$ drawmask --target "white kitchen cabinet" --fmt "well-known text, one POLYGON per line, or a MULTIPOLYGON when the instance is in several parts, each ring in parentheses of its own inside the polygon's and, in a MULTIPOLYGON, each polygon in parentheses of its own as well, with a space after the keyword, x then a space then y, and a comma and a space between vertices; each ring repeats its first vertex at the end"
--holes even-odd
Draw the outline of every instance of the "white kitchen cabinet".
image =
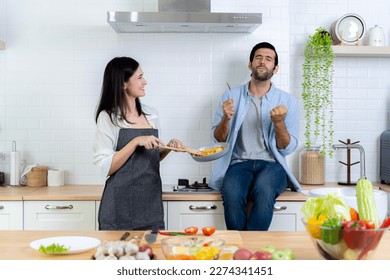
POLYGON ((278 201, 275 205, 273 218, 270 226, 269 231, 304 231, 305 229, 303 224, 301 220, 303 216, 300 210, 304 202, 292 202, 278 201))
POLYGON ((99 230, 98 214, 99 213, 100 201, 95 201, 95 230, 99 230))
MULTIPOLYGON (((222 201, 168 201, 168 230, 181 230, 187 227, 192 226, 202 227, 205 226, 214 226, 218 229, 222 230, 226 229, 224 218, 224 213, 222 201)), ((268 231, 304 231, 305 229, 302 223, 301 218, 303 217, 300 210, 304 202, 289 202, 279 201, 275 204, 275 208, 272 222, 268 231)))
POLYGON ((168 207, 168 203, 167 201, 163 201, 164 217, 164 223, 166 230, 168 227, 168 219, 167 215, 168 207))
POLYGON ((192 226, 196 226, 200 228, 206 226, 215 226, 217 230, 225 230, 226 228, 224 218, 222 201, 168 201, 167 208, 168 230, 181 230, 187 227, 192 226))
POLYGON ((388 204, 387 202, 388 208, 387 216, 390 216, 390 192, 387 192, 388 204))
POLYGON ((24 201, 24 229, 27 230, 95 230, 96 210, 95 201, 24 201))
POLYGON ((23 202, 21 201, 0 201, 0 230, 23 230, 23 202))
MULTIPOLYGON (((95 229, 98 230, 99 230, 98 215, 99 211, 100 201, 96 201, 95 203, 96 207, 96 212, 95 217, 96 215, 95 224, 95 229)), ((167 202, 165 201, 163 201, 164 214, 164 218, 165 228, 167 228, 167 202)))

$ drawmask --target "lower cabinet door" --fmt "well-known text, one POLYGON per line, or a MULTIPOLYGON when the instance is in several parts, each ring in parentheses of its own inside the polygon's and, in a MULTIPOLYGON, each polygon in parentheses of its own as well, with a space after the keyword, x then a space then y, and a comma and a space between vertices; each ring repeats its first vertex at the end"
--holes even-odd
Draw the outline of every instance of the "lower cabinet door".
POLYGON ((226 228, 224 218, 222 201, 168 201, 167 208, 168 230, 182 230, 187 227, 192 226, 196 226, 200 228, 206 226, 215 226, 217 230, 225 230, 226 228))
POLYGON ((24 201, 24 229, 27 230, 96 230, 95 222, 96 218, 95 211, 95 201, 24 201))
POLYGON ((21 201, 0 201, 0 230, 23 230, 23 202, 21 201))
POLYGON ((303 216, 300 210, 304 202, 277 202, 274 207, 274 213, 272 221, 270 226, 269 231, 304 231, 305 229, 303 224, 301 220, 303 216))

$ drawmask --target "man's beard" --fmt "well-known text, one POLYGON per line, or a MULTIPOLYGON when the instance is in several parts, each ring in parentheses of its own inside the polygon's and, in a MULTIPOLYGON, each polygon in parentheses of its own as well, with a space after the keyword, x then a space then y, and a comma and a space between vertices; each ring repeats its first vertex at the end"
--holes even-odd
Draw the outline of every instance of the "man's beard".
POLYGON ((266 81, 272 78, 273 74, 274 74, 273 71, 274 70, 268 71, 268 68, 266 72, 259 73, 256 69, 252 69, 252 76, 255 80, 262 81, 266 81))

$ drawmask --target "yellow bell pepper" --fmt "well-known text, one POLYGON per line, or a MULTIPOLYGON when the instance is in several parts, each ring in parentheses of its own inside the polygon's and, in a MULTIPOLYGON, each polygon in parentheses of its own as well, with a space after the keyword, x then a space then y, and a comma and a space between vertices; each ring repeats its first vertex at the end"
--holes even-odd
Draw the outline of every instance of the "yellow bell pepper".
POLYGON ((312 237, 317 239, 321 239, 321 227, 323 223, 327 220, 327 216, 323 214, 319 214, 319 215, 313 217, 308 220, 306 225, 307 229, 312 237))

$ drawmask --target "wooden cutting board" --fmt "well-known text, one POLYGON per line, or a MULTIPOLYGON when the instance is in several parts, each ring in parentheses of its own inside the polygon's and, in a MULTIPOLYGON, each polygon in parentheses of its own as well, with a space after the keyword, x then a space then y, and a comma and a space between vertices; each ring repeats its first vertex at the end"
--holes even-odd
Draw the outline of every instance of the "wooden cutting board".
MULTIPOLYGON (((225 245, 234 245, 240 247, 242 247, 243 242, 240 234, 239 231, 229 230, 218 230, 210 237, 221 239, 225 241, 225 245)), ((153 245, 153 247, 161 247, 161 240, 165 238, 173 237, 175 236, 170 236, 158 234, 157 237, 156 241, 153 245)), ((199 233, 195 235, 189 235, 187 236, 202 237, 206 237, 201 233, 199 233)), ((141 241, 141 245, 146 244, 147 244, 144 234, 141 241)), ((169 231, 175 232, 175 230, 171 230, 169 231)), ((145 234, 146 234, 150 232, 146 232, 145 234)))

